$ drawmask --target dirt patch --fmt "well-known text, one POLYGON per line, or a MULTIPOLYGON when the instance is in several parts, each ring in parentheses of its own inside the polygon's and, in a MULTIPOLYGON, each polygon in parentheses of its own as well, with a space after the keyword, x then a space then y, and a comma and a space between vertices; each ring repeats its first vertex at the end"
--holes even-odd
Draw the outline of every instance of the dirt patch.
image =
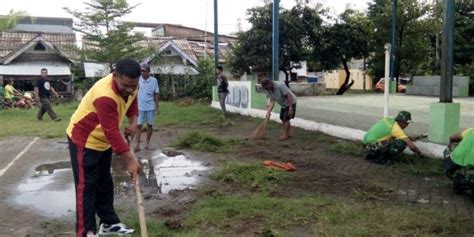
MULTIPOLYGON (((360 154, 350 150, 358 146, 353 144, 346 146, 338 139, 323 134, 295 129, 292 139, 283 142, 277 141, 281 129, 278 124, 268 123, 267 139, 254 141, 243 139, 255 130, 261 121, 239 116, 232 116, 228 126, 224 126, 220 123, 215 125, 196 125, 191 128, 171 127, 159 127, 152 141, 161 148, 169 147, 180 137, 189 134, 189 130, 203 130, 221 140, 228 149, 216 152, 202 152, 186 150, 180 150, 169 152, 178 157, 184 153, 191 159, 199 162, 210 169, 198 174, 200 181, 198 185, 178 191, 170 190, 167 195, 145 195, 145 206, 148 219, 159 220, 165 230, 178 232, 187 231, 188 217, 200 200, 208 198, 217 198, 230 193, 237 195, 251 195, 261 192, 261 189, 255 189, 215 180, 211 176, 215 169, 219 169, 229 161, 260 163, 264 160, 291 162, 296 166, 296 171, 287 173, 284 179, 280 180, 277 187, 269 191, 271 197, 296 199, 322 194, 336 200, 342 200, 362 205, 369 202, 391 205, 395 202, 405 203, 414 203, 420 199, 434 200, 435 191, 442 203, 449 194, 449 183, 441 182, 443 177, 438 176, 434 178, 420 177, 412 177, 404 178, 403 174, 394 168, 371 164, 353 154, 360 154), (405 200, 399 196, 411 197, 412 193, 405 190, 416 189, 417 197, 405 200), (346 154, 336 153, 334 149, 344 149, 350 151, 346 154), (427 198, 423 195, 432 195, 427 198)), ((273 236, 280 232, 265 225, 263 216, 254 215, 250 220, 234 220, 223 227, 227 236, 273 236)), ((122 216, 135 215, 130 196, 125 195, 119 198, 117 204, 122 216)), ((311 225, 289 225, 288 233, 296 233, 300 236, 314 236, 315 231, 311 225)), ((222 230, 222 226, 208 225, 199 225, 200 233, 216 233, 222 230)), ((143 151, 137 155, 146 160, 153 156, 153 152, 143 151)), ((235 213, 230 211, 227 215, 232 217, 235 213)), ((307 220, 301 220, 301 223, 312 223, 307 220)))

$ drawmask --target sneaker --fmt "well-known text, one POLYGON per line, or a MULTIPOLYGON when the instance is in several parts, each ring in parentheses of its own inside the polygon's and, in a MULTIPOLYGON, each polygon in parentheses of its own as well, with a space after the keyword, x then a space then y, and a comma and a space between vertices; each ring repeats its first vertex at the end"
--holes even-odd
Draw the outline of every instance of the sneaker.
POLYGON ((121 223, 116 223, 118 224, 107 225, 109 224, 101 224, 100 227, 99 231, 99 235, 120 235, 118 236, 132 234, 134 233, 134 229, 128 228, 125 224, 121 223))
POLYGON ((58 118, 54 119, 55 122, 57 122, 61 121, 61 118, 58 118))
POLYGON ((88 232, 86 236, 89 237, 98 237, 98 235, 97 235, 92 232, 88 232))

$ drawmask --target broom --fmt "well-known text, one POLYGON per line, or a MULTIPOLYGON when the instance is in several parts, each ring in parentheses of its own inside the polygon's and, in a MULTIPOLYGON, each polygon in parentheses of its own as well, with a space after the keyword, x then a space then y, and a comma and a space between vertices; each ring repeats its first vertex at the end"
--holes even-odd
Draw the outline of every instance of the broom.
MULTIPOLYGON (((141 237, 148 237, 148 233, 147 229, 145 213, 143 203, 143 199, 140 187, 139 177, 135 177, 134 188, 135 188, 136 200, 137 205, 138 209, 139 221, 140 225, 141 237)), ((132 140, 130 137, 126 139, 129 144, 130 149, 131 153, 132 153, 134 157, 135 155, 132 145, 132 140)))
POLYGON ((257 140, 266 138, 266 128, 268 120, 269 119, 265 119, 256 129, 248 138, 251 140, 257 140))

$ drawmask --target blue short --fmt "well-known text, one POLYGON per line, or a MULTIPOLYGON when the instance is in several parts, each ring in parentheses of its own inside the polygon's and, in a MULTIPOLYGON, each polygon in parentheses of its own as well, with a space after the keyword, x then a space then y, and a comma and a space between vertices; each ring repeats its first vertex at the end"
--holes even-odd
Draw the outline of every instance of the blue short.
POLYGON ((152 111, 139 111, 138 118, 138 125, 142 125, 145 123, 148 125, 153 125, 154 123, 155 114, 155 110, 150 110, 152 111))

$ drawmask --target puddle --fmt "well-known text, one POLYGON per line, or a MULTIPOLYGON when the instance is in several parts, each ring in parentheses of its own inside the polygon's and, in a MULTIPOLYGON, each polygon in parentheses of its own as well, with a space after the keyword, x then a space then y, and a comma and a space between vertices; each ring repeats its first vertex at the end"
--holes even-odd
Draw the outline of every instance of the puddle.
POLYGON ((198 172, 207 170, 209 168, 204 166, 201 162, 189 159, 185 155, 180 155, 173 157, 169 157, 162 153, 160 153, 152 158, 157 161, 157 165, 153 169, 155 174, 156 174, 158 186, 161 187, 161 193, 166 194, 173 190, 182 190, 188 188, 192 188, 199 181, 199 177, 198 172))
POLYGON ((72 180, 71 169, 60 169, 58 170, 54 170, 50 175, 47 170, 36 172, 32 177, 27 179, 24 183, 20 184, 17 189, 18 193, 14 199, 17 204, 30 207, 37 210, 42 215, 50 217, 61 217, 75 210, 75 201, 74 184, 72 180))
MULTIPOLYGON (((140 177, 140 182, 143 191, 149 194, 167 194, 174 190, 182 190, 195 187, 195 186, 199 181, 199 172, 207 170, 209 169, 199 161, 193 160, 180 153, 182 155, 173 154, 172 156, 168 156, 160 151, 154 154, 150 159, 139 159, 142 166, 142 174, 140 177)), ((124 196, 129 192, 134 191, 128 175, 126 172, 119 171, 114 173, 114 180, 119 182, 120 184, 118 188, 116 186, 116 194, 120 196, 124 196)))
MULTIPOLYGON (((17 192, 13 199, 15 203, 22 206, 26 206, 38 211, 39 214, 50 217, 61 217, 75 211, 75 200, 74 183, 71 170, 71 165, 69 161, 63 161, 55 163, 38 165, 33 171, 33 174, 25 179, 17 188, 17 192)), ((143 171, 140 180, 142 188, 142 192, 152 196, 169 194, 172 190, 183 190, 196 187, 195 186, 200 180, 200 172, 210 169, 198 161, 188 158, 182 154, 172 157, 168 156, 161 152, 157 152, 149 159, 140 159, 143 171)), ((113 159, 111 171, 114 179, 116 198, 124 197, 128 199, 134 191, 130 177, 124 169, 118 159, 113 159)))

